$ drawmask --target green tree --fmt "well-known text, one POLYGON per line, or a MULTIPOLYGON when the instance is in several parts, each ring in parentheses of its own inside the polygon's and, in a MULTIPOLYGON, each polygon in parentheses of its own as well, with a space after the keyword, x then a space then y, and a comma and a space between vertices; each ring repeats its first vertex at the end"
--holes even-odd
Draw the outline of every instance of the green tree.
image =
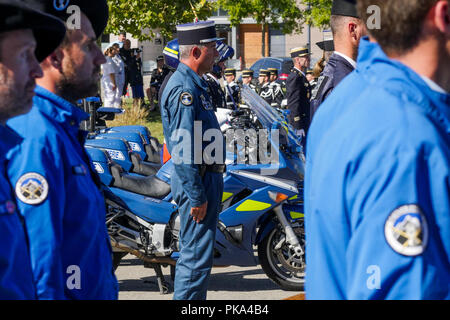
POLYGON ((165 38, 171 39, 178 24, 193 22, 197 16, 200 20, 205 20, 211 16, 216 7, 215 3, 205 0, 112 0, 108 0, 110 11, 110 16, 108 25, 104 33, 118 34, 121 30, 131 34, 133 38, 135 38, 141 41, 154 39, 155 35, 153 30, 158 29, 165 38), (146 28, 149 33, 143 33, 146 28))
POLYGON ((322 29, 328 27, 330 22, 331 9, 333 0, 302 0, 302 4, 304 8, 304 13, 305 19, 307 24, 311 24, 311 25, 322 29))
POLYGON ((297 6, 296 0, 218 0, 218 5, 229 12, 229 18, 232 26, 236 26, 240 24, 243 19, 250 17, 254 19, 257 23, 261 25, 262 35, 262 56, 265 56, 266 47, 265 49, 266 32, 267 26, 270 25, 274 28, 280 30, 288 34, 294 32, 301 32, 302 28, 302 22, 304 19, 303 11, 297 6))

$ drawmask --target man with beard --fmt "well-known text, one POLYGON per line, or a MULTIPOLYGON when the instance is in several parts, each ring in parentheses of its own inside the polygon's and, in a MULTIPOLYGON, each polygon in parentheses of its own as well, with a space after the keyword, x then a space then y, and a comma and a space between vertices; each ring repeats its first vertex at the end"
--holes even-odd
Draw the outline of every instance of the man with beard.
POLYGON ((356 0, 334 0, 331 13, 330 24, 333 35, 334 48, 335 52, 330 57, 322 73, 317 82, 317 84, 311 98, 310 117, 312 119, 314 114, 320 105, 328 96, 332 91, 342 80, 345 77, 355 69, 359 43, 362 36, 366 35, 367 31, 364 22, 360 19, 356 9, 356 0))
POLYGON ((5 175, 7 163, 6 155, 10 150, 19 146, 22 139, 6 125, 6 121, 11 118, 28 112, 31 108, 36 78, 42 77, 42 71, 38 63, 57 47, 64 37, 65 29, 63 22, 28 7, 25 4, 10 0, 0 0, 0 144, 0 287, 0 300, 27 299, 36 299, 36 291, 32 275, 32 270, 25 230, 18 212, 12 186, 5 175))
POLYGON ((450 95, 450 4, 448 0, 358 0, 358 11, 363 21, 367 21, 372 42, 365 38, 361 41, 356 70, 346 77, 318 109, 311 126, 307 144, 305 187, 306 264, 306 294, 308 299, 396 299, 405 300, 450 299, 450 293, 450 95), (379 28, 371 15, 377 7, 379 28))
POLYGON ((212 100, 208 92, 208 85, 201 77, 212 69, 218 54, 216 47, 217 36, 214 21, 203 21, 195 23, 177 26, 180 63, 176 71, 169 79, 161 97, 160 106, 165 139, 174 163, 174 171, 171 178, 171 184, 173 197, 179 208, 180 220, 180 257, 177 262, 174 286, 174 299, 191 300, 206 299, 207 288, 212 265, 219 206, 223 191, 223 174, 225 170, 223 149, 225 149, 223 137, 213 109, 212 100), (215 148, 216 154, 211 154, 211 158, 198 159, 198 154, 203 155, 208 144, 202 139, 206 131, 214 134, 214 143, 222 146, 222 154, 215 148), (200 146, 196 152, 194 146, 200 146), (194 141, 197 136, 201 141, 194 141))
MULTIPOLYGON (((31 113, 11 120, 7 123, 25 138, 21 146, 9 154, 8 174, 18 199, 18 206, 24 220, 29 241, 34 280, 38 299, 117 299, 118 287, 113 271, 110 242, 105 223, 105 211, 104 199, 100 190, 100 182, 83 147, 87 134, 79 129, 81 121, 89 116, 75 105, 77 100, 97 94, 100 66, 106 60, 95 42, 107 24, 108 8, 106 1, 72 0, 70 4, 79 6, 81 12, 80 29, 68 30, 62 44, 41 63, 44 78, 38 79, 31 113)), ((42 1, 47 11, 67 21, 66 12, 53 9, 53 1, 42 1)))

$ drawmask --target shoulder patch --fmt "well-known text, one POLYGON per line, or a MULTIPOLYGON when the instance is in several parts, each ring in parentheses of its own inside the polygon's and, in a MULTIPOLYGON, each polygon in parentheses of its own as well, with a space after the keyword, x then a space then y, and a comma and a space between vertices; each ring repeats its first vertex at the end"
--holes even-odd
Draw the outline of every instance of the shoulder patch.
POLYGON ((45 201, 48 195, 49 187, 47 180, 41 175, 37 173, 26 173, 20 177, 16 184, 15 188, 15 192, 18 199, 24 203, 32 205, 36 205, 41 203, 45 201))
POLYGON ((180 101, 183 105, 188 106, 192 105, 193 101, 193 99, 192 95, 188 92, 183 92, 180 96, 180 101))
POLYGON ((410 204, 408 205, 404 205, 396 209, 390 214, 385 223, 384 231, 386 240, 390 247, 396 252, 402 255, 409 256, 417 256, 422 254, 427 246, 429 234, 427 222, 425 217, 419 206, 415 204, 410 204))

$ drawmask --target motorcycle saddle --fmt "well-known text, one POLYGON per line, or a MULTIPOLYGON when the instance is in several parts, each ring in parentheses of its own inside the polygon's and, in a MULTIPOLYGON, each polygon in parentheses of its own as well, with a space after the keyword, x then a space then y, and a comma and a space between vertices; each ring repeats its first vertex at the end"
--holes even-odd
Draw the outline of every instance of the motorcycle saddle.
POLYGON ((148 161, 153 163, 160 164, 161 162, 161 151, 159 147, 154 144, 150 143, 151 144, 146 144, 144 148, 147 155, 147 159, 148 161))
POLYGON ((158 199, 164 199, 171 191, 170 185, 163 181, 158 178, 154 175, 146 177, 141 177, 131 176, 126 173, 121 166, 114 164, 111 167, 111 171, 113 178, 112 187, 121 189, 146 196, 158 199))
POLYGON ((142 161, 141 157, 137 154, 133 152, 130 156, 131 160, 133 164, 132 172, 135 173, 147 176, 153 175, 157 173, 161 166, 157 164, 142 161))

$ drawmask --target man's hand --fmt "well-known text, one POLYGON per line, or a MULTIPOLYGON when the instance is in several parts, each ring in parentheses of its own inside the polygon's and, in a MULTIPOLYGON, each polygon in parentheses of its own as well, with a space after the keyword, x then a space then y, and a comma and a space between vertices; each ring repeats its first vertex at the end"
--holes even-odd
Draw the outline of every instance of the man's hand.
POLYGON ((304 129, 301 129, 296 131, 297 136, 305 137, 306 134, 305 133, 304 129))
POLYGON ((207 206, 208 202, 206 201, 205 203, 198 207, 192 207, 191 209, 191 213, 190 213, 196 223, 200 223, 204 218, 206 215, 207 210, 207 206))

